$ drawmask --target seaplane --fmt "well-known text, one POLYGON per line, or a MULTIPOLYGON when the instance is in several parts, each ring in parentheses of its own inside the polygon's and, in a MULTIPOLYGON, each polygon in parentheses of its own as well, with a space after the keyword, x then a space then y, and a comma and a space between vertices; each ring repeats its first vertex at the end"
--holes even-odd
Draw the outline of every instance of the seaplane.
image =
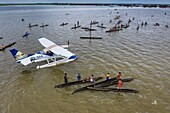
POLYGON ((69 44, 67 45, 60 45, 62 46, 57 45, 53 42, 49 40, 48 39, 43 37, 43 38, 38 39, 41 44, 41 45, 45 47, 46 48, 34 54, 24 54, 21 52, 15 49, 11 49, 10 51, 17 63, 20 63, 24 65, 25 66, 26 66, 34 62, 38 62, 47 61, 47 64, 46 64, 39 66, 39 65, 36 67, 37 69, 49 67, 54 66, 61 64, 70 62, 76 60, 77 58, 76 54, 72 53, 73 52, 68 51, 69 44))

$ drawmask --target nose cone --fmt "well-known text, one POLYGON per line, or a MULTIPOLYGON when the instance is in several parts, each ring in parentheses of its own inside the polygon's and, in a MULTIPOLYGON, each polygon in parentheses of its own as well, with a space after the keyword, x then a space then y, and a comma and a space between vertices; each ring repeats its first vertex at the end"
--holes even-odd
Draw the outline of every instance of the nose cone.
POLYGON ((76 55, 73 55, 67 59, 71 60, 74 60, 78 57, 76 55))

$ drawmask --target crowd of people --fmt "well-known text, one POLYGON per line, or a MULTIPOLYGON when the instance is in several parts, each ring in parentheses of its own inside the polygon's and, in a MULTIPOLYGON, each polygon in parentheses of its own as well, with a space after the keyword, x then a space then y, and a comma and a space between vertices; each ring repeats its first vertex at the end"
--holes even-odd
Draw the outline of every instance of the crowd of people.
MULTIPOLYGON (((122 84, 121 75, 122 77, 121 72, 119 72, 117 76, 117 82, 118 80, 117 89, 121 89, 122 88, 122 84)), ((86 78, 82 80, 84 81, 89 80, 90 82, 90 84, 95 85, 95 81, 93 73, 89 78, 86 78)), ((64 73, 64 83, 67 84, 68 84, 68 80, 67 73, 64 73)), ((77 81, 81 81, 81 79, 82 81, 81 76, 79 72, 77 75, 77 81)), ((110 78, 110 74, 108 73, 104 76, 106 76, 106 80, 109 80, 110 78)))

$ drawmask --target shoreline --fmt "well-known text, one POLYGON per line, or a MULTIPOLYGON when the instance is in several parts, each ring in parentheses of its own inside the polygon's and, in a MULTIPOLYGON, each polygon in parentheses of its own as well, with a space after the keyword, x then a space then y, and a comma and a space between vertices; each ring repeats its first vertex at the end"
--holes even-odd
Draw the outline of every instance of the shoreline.
POLYGON ((131 4, 123 3, 0 3, 0 6, 19 5, 63 5, 78 6, 88 6, 86 5, 90 6, 88 5, 93 6, 111 6, 111 7, 115 6, 119 6, 132 7, 137 7, 152 8, 158 7, 161 8, 170 8, 170 4, 140 4, 136 3, 135 5, 135 3, 131 4))

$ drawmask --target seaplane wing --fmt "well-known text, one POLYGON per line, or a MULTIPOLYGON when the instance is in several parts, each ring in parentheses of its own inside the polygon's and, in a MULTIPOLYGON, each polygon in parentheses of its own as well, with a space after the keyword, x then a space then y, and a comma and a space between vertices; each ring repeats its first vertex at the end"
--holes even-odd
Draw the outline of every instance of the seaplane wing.
POLYGON ((47 47, 43 50, 45 51, 49 51, 49 50, 55 54, 61 56, 63 56, 69 58, 74 55, 74 54, 60 46, 57 45, 53 42, 45 38, 40 38, 39 41, 44 47, 47 47))
POLYGON ((51 51, 56 54, 59 55, 64 56, 68 58, 74 55, 74 54, 67 50, 61 47, 56 45, 56 46, 50 49, 50 51, 51 51))
POLYGON ((39 40, 39 41, 43 46, 47 48, 53 46, 57 45, 53 42, 45 38, 41 38, 37 40, 39 40))

